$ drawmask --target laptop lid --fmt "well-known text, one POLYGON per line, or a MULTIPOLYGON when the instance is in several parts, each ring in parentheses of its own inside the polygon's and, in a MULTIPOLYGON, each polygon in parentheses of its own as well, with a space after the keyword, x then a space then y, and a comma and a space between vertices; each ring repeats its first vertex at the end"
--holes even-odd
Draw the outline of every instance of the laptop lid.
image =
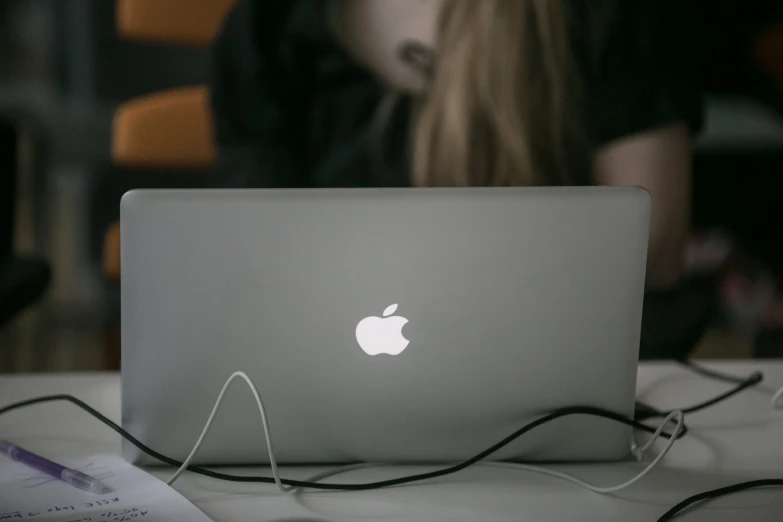
MULTIPOLYGON (((194 445, 226 379, 236 370, 245 371, 256 383, 266 406, 277 458, 281 463, 430 462, 463 460, 496 443, 538 415, 568 405, 600 406, 630 417, 633 412, 649 222, 649 196, 636 188, 482 188, 474 189, 186 190, 132 191, 122 199, 122 425, 144 443, 172 458, 183 459, 194 445)), ((631 428, 595 418, 573 416, 542 426, 494 455, 497 459, 554 460, 614 460, 629 455, 631 428)), ((248 389, 239 381, 231 388, 195 464, 262 464, 268 462, 260 416, 248 389)), ((125 442, 124 457, 135 463, 154 464, 125 442)))

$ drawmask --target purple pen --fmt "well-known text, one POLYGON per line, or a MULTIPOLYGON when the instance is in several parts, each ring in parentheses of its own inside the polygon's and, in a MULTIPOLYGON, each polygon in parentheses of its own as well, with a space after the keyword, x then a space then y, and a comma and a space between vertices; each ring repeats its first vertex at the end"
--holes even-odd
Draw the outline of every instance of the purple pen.
POLYGON ((26 465, 31 468, 61 480, 79 489, 95 494, 105 493, 111 491, 102 482, 79 471, 70 469, 41 457, 19 447, 5 440, 0 440, 0 454, 3 454, 13 460, 26 465))

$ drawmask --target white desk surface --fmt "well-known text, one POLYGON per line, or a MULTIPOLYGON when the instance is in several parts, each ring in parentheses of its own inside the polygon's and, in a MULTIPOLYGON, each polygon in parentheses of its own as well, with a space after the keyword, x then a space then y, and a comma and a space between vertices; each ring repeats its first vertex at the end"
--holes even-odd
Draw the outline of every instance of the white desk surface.
MULTIPOLYGON (((783 478, 783 412, 770 409, 771 394, 783 384, 783 362, 713 362, 705 365, 742 376, 759 369, 766 375, 762 384, 708 410, 685 418, 691 434, 677 443, 661 466, 634 486, 611 496, 596 494, 564 481, 520 471, 479 466, 430 483, 366 492, 305 492, 299 495, 284 495, 271 485, 225 483, 191 474, 185 474, 174 486, 216 522, 231 521, 466 521, 475 522, 510 521, 521 522, 584 521, 655 521, 674 504, 695 493, 743 481, 765 478, 783 478)), ((120 451, 120 436, 69 403, 53 403, 18 410, 0 417, 0 435, 52 458, 120 451)), ((44 394, 72 393, 116 421, 120 420, 119 374, 48 374, 0 376, 0 405, 44 394)), ((730 385, 709 380, 669 363, 642 365, 639 372, 638 399, 663 409, 687 406, 725 391, 730 385)), ((772 488, 741 493, 710 502, 675 519, 685 522, 759 521, 783 522, 783 489, 772 488)), ((558 466, 594 484, 609 485, 624 482, 640 469, 635 462, 605 465, 558 466)), ((421 468, 365 469, 330 479, 359 482, 405 475, 421 468)), ((304 479, 318 469, 282 469, 283 476, 304 479)), ((166 479, 171 469, 154 469, 153 475, 166 479)), ((229 471, 268 475, 267 469, 229 471)))

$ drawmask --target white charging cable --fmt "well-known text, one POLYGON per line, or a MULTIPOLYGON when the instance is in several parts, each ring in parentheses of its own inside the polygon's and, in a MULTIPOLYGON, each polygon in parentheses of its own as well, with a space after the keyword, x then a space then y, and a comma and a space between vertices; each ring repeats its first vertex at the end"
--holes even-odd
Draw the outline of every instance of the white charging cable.
MULTIPOLYGON (((480 464, 499 467, 505 467, 547 475, 568 481, 595 492, 604 494, 618 491, 633 485, 649 473, 666 455, 672 447, 681 431, 684 423, 684 413, 676 409, 664 418, 649 441, 638 449, 635 444, 632 449, 635 456, 640 460, 662 434, 664 428, 676 418, 676 426, 664 449, 638 474, 629 480, 619 485, 607 487, 595 486, 568 474, 540 467, 514 463, 484 462, 480 464)), ((291 493, 300 488, 286 486, 282 483, 274 453, 271 433, 263 401, 252 379, 243 372, 237 371, 231 375, 224 385, 197 441, 188 456, 180 467, 166 483, 171 486, 188 467, 201 447, 223 402, 227 389, 237 377, 243 379, 250 388, 260 412, 273 479, 279 490, 284 493, 291 493)), ((369 467, 379 467, 384 465, 367 463, 343 467, 322 472, 304 481, 313 483, 324 478, 369 467)))
POLYGON ((201 433, 191 452, 180 467, 167 482, 168 485, 172 485, 188 467, 195 457, 211 427, 217 413, 224 399, 225 394, 229 387, 236 378, 241 378, 247 383, 254 397, 260 413, 266 442, 271 469, 275 483, 280 490, 285 493, 292 491, 294 488, 288 487, 283 485, 280 478, 273 448, 273 444, 265 409, 262 399, 255 385, 248 375, 241 371, 237 371, 230 376, 224 385, 201 433))

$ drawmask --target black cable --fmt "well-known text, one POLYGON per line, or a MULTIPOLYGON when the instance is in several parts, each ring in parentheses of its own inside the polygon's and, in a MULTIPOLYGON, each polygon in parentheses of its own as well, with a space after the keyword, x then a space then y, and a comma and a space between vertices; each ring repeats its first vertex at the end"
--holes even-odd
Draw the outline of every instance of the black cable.
MULTIPOLYGON (((680 360, 675 361, 692 372, 712 379, 736 385, 729 390, 713 398, 697 404, 684 408, 678 409, 685 414, 691 414, 703 410, 728 399, 736 395, 745 390, 755 386, 762 382, 764 378, 763 373, 757 371, 752 373, 746 377, 738 377, 711 370, 688 361, 680 360)), ((662 418, 672 413, 672 410, 666 411, 661 411, 647 405, 637 403, 644 409, 637 409, 636 419, 641 421, 656 418, 662 418)))
POLYGON ((690 361, 684 360, 676 360, 675 362, 692 372, 708 378, 733 384, 742 384, 746 382, 759 372, 755 372, 747 377, 740 377, 713 370, 690 361))
POLYGON ((695 504, 731 494, 755 488, 774 487, 783 487, 783 479, 764 479, 745 482, 708 491, 690 497, 682 501, 665 513, 657 522, 669 522, 688 508, 695 504))
MULTIPOLYGON (((282 483, 288 486, 314 489, 360 491, 394 486, 431 479, 453 474, 479 462, 512 442, 524 434, 542 425, 560 418, 575 415, 588 415, 612 420, 651 434, 655 433, 657 429, 608 410, 584 406, 576 406, 556 410, 529 423, 499 442, 471 458, 460 463, 435 471, 387 480, 361 484, 343 484, 315 483, 281 478, 282 483)), ((148 455, 170 466, 180 467, 183 463, 164 455, 148 447, 105 416, 79 399, 66 394, 33 398, 8 405, 0 409, 0 415, 25 407, 43 403, 62 401, 69 402, 79 407, 118 433, 136 447, 148 455)), ((186 468, 191 472, 212 478, 233 482, 241 482, 275 484, 274 478, 269 477, 247 476, 239 476, 216 472, 199 466, 191 465, 186 468)), ((683 424, 682 431, 677 435, 678 439, 683 437, 687 431, 683 424)), ((672 433, 662 432, 661 436, 668 439, 672 437, 672 433)))
MULTIPOLYGON (((312 489, 360 491, 401 485, 440 477, 458 472, 484 459, 521 436, 537 427, 562 417, 574 415, 588 415, 612 420, 651 434, 655 433, 656 429, 640 422, 600 408, 578 406, 559 409, 540 418, 524 426, 506 438, 475 456, 461 463, 435 471, 388 480, 362 484, 341 484, 315 483, 281 478, 282 483, 287 486, 312 489)), ((87 404, 73 396, 65 394, 38 397, 18 402, 0 408, 0 415, 22 408, 44 403, 62 401, 69 402, 79 407, 116 432, 146 454, 170 466, 180 467, 182 462, 164 455, 146 446, 121 427, 87 404)), ((746 482, 701 493, 687 498, 665 513, 657 522, 668 522, 691 505, 730 494, 754 488, 783 486, 783 479, 767 479, 746 482)), ((220 480, 235 482, 275 484, 272 477, 240 476, 217 472, 191 464, 187 469, 194 473, 220 480)), ((676 436, 679 440, 688 431, 683 423, 681 432, 676 436)), ((660 436, 670 439, 674 435, 663 431, 660 436)))
MULTIPOLYGON (((764 377, 761 372, 755 372, 744 382, 737 385, 732 389, 711 399, 683 409, 681 411, 686 414, 694 413, 703 410, 716 404, 722 402, 739 393, 762 382, 764 377)), ((666 411, 664 415, 669 414, 666 411)))
MULTIPOLYGON (((702 410, 726 400, 735 395, 762 382, 764 377, 763 373, 756 371, 745 377, 739 377, 710 369, 685 360, 677 360, 676 362, 691 372, 711 379, 736 385, 732 389, 711 399, 681 410, 686 414, 702 410)), ((727 495, 751 489, 767 487, 776 487, 783 486, 783 479, 763 479, 740 483, 704 492, 687 498, 679 503, 664 514, 657 522, 668 522, 674 518, 692 505, 727 495)), ((670 412, 660 411, 646 405, 639 403, 645 410, 642 415, 637 415, 637 419, 642 420, 659 417, 665 417, 670 412)))

